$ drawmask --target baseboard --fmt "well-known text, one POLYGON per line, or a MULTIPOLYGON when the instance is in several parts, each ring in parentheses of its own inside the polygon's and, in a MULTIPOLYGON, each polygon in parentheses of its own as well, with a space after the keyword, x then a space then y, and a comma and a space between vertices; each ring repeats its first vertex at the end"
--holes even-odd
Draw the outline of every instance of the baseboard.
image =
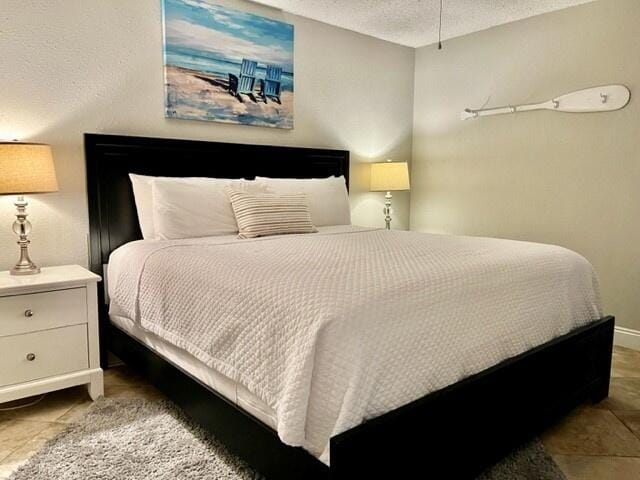
POLYGON ((640 351, 640 331, 626 328, 622 327, 615 327, 614 344, 620 346, 640 351))

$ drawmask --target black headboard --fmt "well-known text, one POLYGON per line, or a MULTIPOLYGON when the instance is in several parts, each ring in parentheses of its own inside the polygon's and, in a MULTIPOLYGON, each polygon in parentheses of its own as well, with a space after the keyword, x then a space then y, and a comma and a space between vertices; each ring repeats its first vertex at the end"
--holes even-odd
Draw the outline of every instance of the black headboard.
POLYGON ((335 175, 344 175, 348 182, 349 166, 349 151, 291 147, 252 145, 171 139, 92 134, 85 134, 85 143, 90 234, 90 269, 102 276, 103 264, 108 263, 110 252, 125 243, 142 238, 138 222, 133 193, 128 174, 135 173, 146 175, 185 177, 189 176, 251 179, 257 176, 292 178, 319 178, 335 175))

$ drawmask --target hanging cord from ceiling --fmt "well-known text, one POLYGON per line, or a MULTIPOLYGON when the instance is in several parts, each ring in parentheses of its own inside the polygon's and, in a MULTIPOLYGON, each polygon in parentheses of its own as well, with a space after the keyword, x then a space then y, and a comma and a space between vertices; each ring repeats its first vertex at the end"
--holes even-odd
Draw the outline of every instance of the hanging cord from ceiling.
POLYGON ((439 22, 438 35, 438 50, 442 50, 442 18, 443 4, 443 0, 440 0, 439 22))

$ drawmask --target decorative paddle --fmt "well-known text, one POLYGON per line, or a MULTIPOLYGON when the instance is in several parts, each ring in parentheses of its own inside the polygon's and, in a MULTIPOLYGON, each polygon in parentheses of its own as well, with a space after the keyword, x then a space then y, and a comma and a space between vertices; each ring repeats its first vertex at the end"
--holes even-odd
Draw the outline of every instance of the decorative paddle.
POLYGON ((624 108, 630 100, 630 90, 624 85, 606 85, 577 91, 560 96, 546 102, 536 104, 514 105, 483 109, 465 109, 461 115, 461 119, 465 120, 478 117, 538 110, 547 110, 576 113, 614 111, 624 108))

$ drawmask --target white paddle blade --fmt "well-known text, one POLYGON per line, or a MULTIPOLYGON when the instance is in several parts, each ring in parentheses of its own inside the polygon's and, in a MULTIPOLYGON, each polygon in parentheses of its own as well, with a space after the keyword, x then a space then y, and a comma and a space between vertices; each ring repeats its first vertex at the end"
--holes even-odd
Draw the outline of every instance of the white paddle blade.
POLYGON ((555 103, 553 110, 565 112, 579 113, 586 112, 599 112, 619 110, 625 107, 628 103, 630 99, 630 91, 626 86, 620 85, 608 85, 586 89, 563 95, 554 99, 555 103))

